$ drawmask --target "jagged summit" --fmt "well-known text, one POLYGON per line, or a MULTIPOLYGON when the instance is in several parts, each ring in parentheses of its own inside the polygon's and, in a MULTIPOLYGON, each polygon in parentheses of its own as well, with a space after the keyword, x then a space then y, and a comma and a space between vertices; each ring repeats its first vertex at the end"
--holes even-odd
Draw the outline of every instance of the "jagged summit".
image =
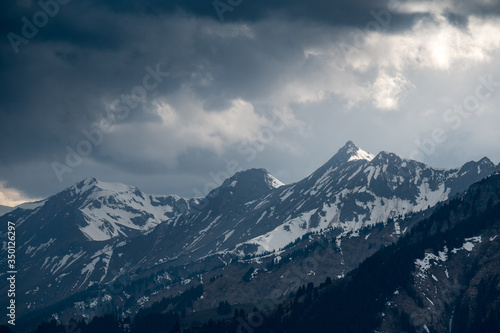
MULTIPOLYGON (((369 160, 373 163, 387 163, 385 164, 394 163, 403 163, 404 159, 398 155, 394 153, 385 151, 380 151, 379 153, 374 156, 372 160, 369 160)), ((406 160, 409 162, 415 162, 417 161, 410 160, 406 160)))
POLYGON ((214 203, 218 202, 218 205, 222 207, 226 205, 230 202, 237 203, 242 203, 257 199, 258 198, 283 185, 280 181, 270 174, 267 170, 261 168, 257 169, 251 169, 237 172, 232 176, 223 181, 223 179, 215 179, 223 183, 221 186, 212 190, 205 199, 214 203))
POLYGON ((107 191, 117 193, 130 192, 134 192, 138 190, 136 187, 119 183, 105 182, 98 179, 94 177, 88 177, 71 187, 70 188, 75 190, 76 193, 83 193, 89 190, 89 189, 93 189, 103 191, 107 191))
POLYGON ((344 162, 349 162, 359 160, 365 160, 370 161, 376 156, 365 151, 359 147, 351 141, 349 141, 334 155, 333 159, 344 162))
POLYGON ((485 156, 486 157, 484 157, 478 161, 480 164, 484 165, 493 166, 495 165, 489 158, 485 156))
POLYGON ((352 141, 348 141, 343 147, 339 149, 335 155, 329 160, 309 176, 309 179, 314 178, 320 177, 330 170, 339 167, 343 167, 354 164, 354 163, 369 162, 375 158, 375 155, 369 153, 360 148, 352 141))
POLYGON ((238 172, 224 182, 223 187, 227 187, 238 188, 243 186, 243 188, 247 188, 249 185, 253 187, 261 187, 267 189, 273 189, 285 185, 265 169, 261 168, 253 168, 247 170, 238 172))
POLYGON ((81 181, 52 196, 39 204, 41 207, 46 201, 51 206, 61 207, 65 213, 53 216, 53 210, 48 210, 43 213, 48 215, 40 219, 71 227, 67 228, 75 228, 83 235, 86 240, 95 241, 105 241, 115 238, 125 238, 149 231, 162 222, 170 221, 183 214, 197 200, 193 199, 185 199, 177 196, 159 195, 153 195, 144 193, 134 186, 120 183, 105 182, 93 177, 87 177, 81 181))
POLYGON ((266 177, 266 181, 269 186, 273 188, 278 188, 285 185, 284 183, 283 183, 278 179, 269 173, 267 173, 266 177))

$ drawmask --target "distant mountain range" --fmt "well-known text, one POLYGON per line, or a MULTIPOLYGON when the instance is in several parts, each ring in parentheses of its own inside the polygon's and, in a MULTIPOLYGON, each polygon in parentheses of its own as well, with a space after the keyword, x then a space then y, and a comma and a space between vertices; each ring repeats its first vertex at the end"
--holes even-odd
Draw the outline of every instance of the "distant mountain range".
POLYGON ((1 216, 15 209, 16 208, 12 207, 0 205, 0 216, 1 216))
MULTIPOLYGON (((421 217, 429 215, 433 207, 463 193, 474 183, 500 170, 500 165, 496 165, 486 158, 476 162, 469 162, 457 169, 435 169, 417 161, 405 159, 391 153, 381 152, 375 155, 366 152, 349 141, 327 162, 308 177, 298 182, 285 185, 263 169, 253 169, 236 173, 204 198, 149 195, 132 186, 104 182, 94 178, 88 178, 40 202, 20 206, 0 217, 0 223, 16 222, 18 279, 18 313, 28 318, 69 317, 76 312, 89 318, 93 316, 92 305, 100 302, 129 315, 161 298, 181 291, 196 283, 205 283, 205 296, 194 306, 200 309, 212 307, 221 299, 251 303, 264 295, 243 292, 240 284, 242 274, 251 268, 255 270, 244 289, 272 291, 287 265, 296 262, 297 253, 319 239, 327 239, 335 250, 328 266, 305 272, 302 278, 317 283, 328 276, 341 278, 378 249, 394 242, 409 231, 421 217), (95 295, 108 289, 119 281, 125 281, 126 289, 108 299, 98 299, 95 295), (273 267, 289 255, 288 261, 273 267)), ((4 266, 6 259, 6 244, 4 240, 0 262, 4 266)), ((297 289, 295 284, 281 296, 297 289)), ((2 287, 0 294, 6 295, 6 287, 2 287)))

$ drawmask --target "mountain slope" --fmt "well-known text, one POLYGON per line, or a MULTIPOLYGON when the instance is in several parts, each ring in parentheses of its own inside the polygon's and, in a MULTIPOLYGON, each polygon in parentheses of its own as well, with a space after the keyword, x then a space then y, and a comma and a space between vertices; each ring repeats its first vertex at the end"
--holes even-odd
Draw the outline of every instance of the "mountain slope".
POLYGON ((0 205, 0 216, 1 216, 15 209, 16 208, 12 207, 0 205))
POLYGON ((500 325, 500 286, 499 282, 500 252, 500 175, 495 175, 472 186, 464 197, 455 199, 440 208, 431 216, 422 222, 409 234, 395 244, 383 249, 363 262, 358 269, 327 287, 312 289, 291 302, 287 302, 255 328, 255 332, 301 332, 305 331, 330 332, 332 327, 341 332, 497 332, 500 325))
MULTIPOLYGON (((0 217, 0 223, 6 225, 8 220, 16 223, 16 258, 18 277, 24 282, 18 285, 18 311, 31 310, 46 306, 80 291, 102 282, 109 275, 115 277, 109 267, 110 261, 117 248, 123 246, 127 240, 152 230, 157 225, 162 222, 169 223, 185 213, 198 200, 167 196, 153 196, 142 193, 137 188, 120 184, 105 183, 93 178, 88 178, 45 200, 34 204, 24 204, 12 211, 0 217)), ((5 254, 0 260, 3 265, 7 257, 5 254)), ((6 252, 6 244, 4 240, 2 252, 6 252)))

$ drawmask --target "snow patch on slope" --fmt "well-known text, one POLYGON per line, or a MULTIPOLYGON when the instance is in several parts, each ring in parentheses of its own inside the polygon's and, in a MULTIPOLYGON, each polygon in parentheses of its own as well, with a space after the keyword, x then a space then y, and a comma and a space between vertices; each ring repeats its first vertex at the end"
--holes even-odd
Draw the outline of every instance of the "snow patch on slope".
POLYGON ((455 254, 459 251, 461 250, 465 250, 469 252, 471 252, 476 244, 482 242, 482 237, 480 236, 474 236, 476 237, 466 238, 464 243, 462 247, 460 248, 454 248, 451 252, 455 254))
MULTIPOLYGON (((108 183, 93 179, 86 179, 80 189, 76 185, 72 188, 76 194, 84 193, 92 189, 88 195, 80 210, 83 214, 87 224, 78 228, 92 241, 104 241, 121 235, 127 236, 128 229, 136 230, 147 232, 168 219, 166 214, 173 212, 173 207, 169 205, 160 205, 159 202, 162 197, 149 195, 140 192, 137 188, 117 183, 108 183)), ((179 200, 181 198, 173 198, 179 200)))
POLYGON ((266 184, 270 187, 273 188, 278 188, 285 185, 285 184, 269 173, 267 173, 265 179, 266 184))
POLYGON ((346 152, 352 155, 351 156, 348 160, 350 163, 350 161, 363 160, 371 161, 376 156, 361 149, 356 147, 357 148, 352 147, 346 152))
MULTIPOLYGON (((385 223, 389 218, 394 218, 398 216, 421 211, 442 201, 447 199, 450 192, 443 183, 433 191, 428 183, 424 182, 418 187, 419 193, 418 197, 413 200, 402 199, 395 196, 391 198, 379 197, 365 187, 361 188, 345 189, 332 196, 333 202, 323 204, 323 212, 317 215, 318 208, 305 213, 299 213, 295 216, 291 215, 286 218, 283 224, 264 234, 237 245, 237 249, 244 244, 258 245, 257 255, 267 251, 277 251, 289 243, 309 232, 324 230, 331 227, 343 230, 340 237, 358 237, 360 229, 381 223, 385 223), (365 202, 356 200, 356 205, 368 211, 368 216, 365 212, 357 214, 350 220, 341 220, 340 216, 343 206, 343 199, 350 194, 360 193, 365 192, 374 196, 374 200, 365 202), (311 221, 313 214, 317 222, 313 226, 311 221)), ((281 194, 280 201, 286 201, 293 193, 293 189, 289 188, 281 194)), ((377 172, 377 168, 370 166, 364 170, 369 173, 368 183, 377 172)), ((399 236, 403 234, 398 223, 395 223, 394 236, 399 236)), ((316 183, 314 188, 321 187, 325 182, 326 177, 321 177, 316 183)), ((332 170, 326 170, 325 175, 329 174, 332 170)), ((296 204, 301 207, 303 202, 296 204)), ((290 209, 294 213, 297 209, 290 209)), ((316 194, 311 191, 311 195, 316 194)))
POLYGON ((418 277, 425 278, 428 276, 428 271, 433 264, 437 265, 441 262, 445 262, 448 258, 448 248, 444 245, 443 251, 439 251, 437 256, 432 253, 425 253, 424 259, 416 259, 415 264, 417 272, 416 274, 418 277))
POLYGON ((304 234, 307 229, 311 216, 316 213, 317 209, 301 214, 296 218, 287 221, 273 230, 265 234, 252 239, 244 243, 251 244, 255 244, 259 246, 259 248, 256 254, 260 254, 269 251, 278 250, 304 234))

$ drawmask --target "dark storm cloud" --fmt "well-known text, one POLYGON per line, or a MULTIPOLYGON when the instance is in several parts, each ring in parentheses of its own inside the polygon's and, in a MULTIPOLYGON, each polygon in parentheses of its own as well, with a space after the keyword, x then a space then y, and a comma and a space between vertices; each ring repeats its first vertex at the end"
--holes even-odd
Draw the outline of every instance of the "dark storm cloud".
MULTIPOLYGON (((13 166, 17 162, 42 160, 46 162, 66 156, 65 145, 75 145, 82 138, 81 130, 90 128, 104 116, 103 99, 111 100, 119 98, 121 94, 129 94, 131 89, 140 83, 145 74, 145 66, 153 66, 161 60, 161 54, 149 55, 147 48, 137 48, 127 44, 132 40, 140 40, 141 36, 136 28, 126 24, 124 20, 106 10, 99 10, 75 1, 60 7, 58 15, 50 19, 47 25, 39 29, 39 33, 26 44, 21 44, 19 53, 15 54, 6 37, 1 39, 0 80, 2 87, 0 103, 0 136, 0 153, 6 158, 2 158, 0 164, 13 166)), ((20 33, 22 23, 19 18, 41 9, 34 2, 29 8, 17 7, 10 12, 2 11, 2 15, 10 18, 1 29, 9 32, 9 23, 16 21, 11 19, 17 16, 17 20, 14 31, 20 33)), ((137 107, 125 121, 129 122, 158 121, 158 117, 137 107)), ((12 9, 12 5, 5 2, 1 4, 6 9, 12 9)))
POLYGON ((500 16, 500 2, 493 0, 476 1, 462 0, 452 0, 451 4, 456 14, 463 16, 475 15, 485 17, 500 16))
MULTIPOLYGON (((173 105, 182 108, 182 101, 176 103, 175 93, 186 83, 204 102, 207 109, 215 111, 227 108, 230 100, 237 97, 252 98, 266 95, 273 81, 280 80, 278 73, 285 72, 287 65, 303 56, 301 41, 306 37, 295 33, 293 38, 281 39, 284 27, 269 25, 268 38, 259 42, 243 36, 229 40, 222 36, 231 28, 217 28, 217 23, 208 26, 208 31, 199 31, 200 26, 185 20, 175 23, 175 17, 158 18, 125 14, 113 14, 108 9, 96 8, 77 2, 71 2, 61 7, 60 12, 26 45, 20 45, 20 54, 14 54, 5 39, 3 40, 0 73, 4 96, 0 102, 0 112, 2 116, 0 152, 7 157, 0 161, 2 165, 12 165, 18 162, 42 160, 46 162, 63 159, 67 153, 65 147, 69 145, 73 147, 83 138, 81 132, 90 128, 105 115, 103 100, 112 101, 129 92, 143 80, 146 65, 152 67, 166 59, 163 69, 171 75, 157 89, 149 93, 148 100, 158 96, 173 96, 170 100, 173 105), (212 75, 214 84, 202 85, 197 83, 206 72, 212 75)), ((157 116, 142 105, 132 111, 122 123, 154 122, 159 120, 157 116)), ((14 11, 15 15, 28 15, 39 8, 34 4, 28 9, 14 11)), ((102 158, 104 163, 113 163, 112 159, 94 154, 91 158, 102 158)), ((130 162, 126 167, 137 171, 138 166, 130 162)), ((151 165, 146 168, 162 172, 162 168, 151 165)), ((123 167, 123 161, 115 161, 115 165, 123 167)))
POLYGON ((321 0, 301 1, 279 0, 275 1, 255 0, 251 1, 247 0, 218 1, 208 0, 178 0, 176 1, 144 1, 140 2, 130 1, 107 1, 102 4, 117 11, 141 11, 148 14, 152 14, 160 12, 174 12, 180 10, 199 16, 220 19, 219 13, 223 13, 222 18, 228 21, 256 21, 272 17, 281 16, 285 19, 302 19, 315 21, 320 20, 333 25, 349 25, 364 24, 369 17, 369 10, 387 8, 386 1, 357 0, 353 1, 327 1, 321 0))
MULTIPOLYGON (((335 26, 362 26, 372 19, 370 11, 378 11, 389 8, 392 2, 396 4, 412 2, 411 1, 373 0, 334 1, 320 0, 303 1, 299 0, 278 0, 274 1, 258 0, 222 0, 218 1, 208 0, 187 0, 165 1, 158 0, 148 1, 125 1, 116 0, 110 1, 98 2, 118 12, 141 12, 151 15, 156 15, 161 12, 173 13, 180 10, 198 16, 220 19, 220 12, 224 13, 221 18, 228 21, 256 21, 278 16, 289 20, 305 20, 318 21, 335 26), (216 6, 220 8, 218 13, 216 6)), ((454 0, 450 2, 456 11, 456 15, 466 16, 471 15, 479 15, 483 16, 500 15, 500 3, 493 1, 480 3, 476 1, 460 0, 454 0)), ((396 18, 392 28, 400 27, 408 27, 414 15, 403 15, 396 18)))
POLYGON ((457 14, 453 12, 449 11, 445 11, 444 15, 450 24, 451 24, 458 27, 462 29, 466 29, 468 25, 468 17, 463 15, 457 14))
MULTIPOLYGON (((299 77, 307 86, 323 79, 318 73, 327 72, 329 54, 314 55, 305 60, 305 51, 333 47, 354 28, 364 29, 367 23, 375 19, 370 11, 379 12, 388 8, 388 2, 383 0, 330 1, 322 0, 302 1, 220 0, 232 8, 224 13, 222 22, 212 0, 147 1, 72 1, 60 5, 58 10, 28 43, 19 45, 19 53, 15 53, 7 37, 10 31, 20 35, 24 16, 30 20, 42 9, 37 1, 19 0, 0 3, 0 85, 0 173, 11 185, 38 196, 54 192, 87 176, 97 176, 109 180, 140 185, 140 181, 157 190, 162 179, 171 186, 173 192, 190 196, 201 174, 206 179, 210 170, 224 170, 226 159, 237 159, 243 168, 257 166, 278 168, 287 163, 277 157, 279 150, 270 146, 251 163, 237 152, 237 147, 231 146, 222 157, 208 148, 185 144, 172 135, 154 139, 161 131, 151 132, 151 126, 163 122, 152 101, 161 99, 180 112, 196 115, 190 99, 199 100, 204 111, 215 114, 229 109, 236 98, 250 101, 257 115, 270 115, 272 108, 268 99, 299 77), (170 73, 124 120, 117 120, 117 124, 138 129, 123 133, 113 133, 60 185, 49 164, 54 161, 65 161, 67 145, 73 147, 84 138, 81 130, 89 130, 109 114, 108 105, 122 96, 143 82, 147 67, 154 68, 160 63, 161 70, 170 73), (137 175, 150 175, 155 177, 139 180, 137 175)), ((457 0, 444 9, 447 20, 465 30, 471 15, 487 16, 498 15, 500 3, 478 4, 457 0)), ((384 32, 396 34, 403 30, 411 32, 415 20, 432 14, 424 10, 420 12, 393 12, 390 24, 384 32)), ((311 145, 324 160, 349 138, 339 127, 334 149, 324 153, 312 139, 311 145)), ((336 102, 323 107, 327 110, 320 118, 327 119, 332 110, 341 109, 344 105, 336 102)), ((341 75, 351 70, 347 65, 339 63, 338 80, 346 79, 341 75)), ((283 141, 302 141, 290 133, 280 133, 283 141)), ((308 121, 310 104, 305 103, 302 119, 308 121)), ((292 177, 295 181, 303 166, 296 163, 292 177)), ((323 139, 328 141, 332 131, 321 127, 323 139)), ((307 166, 308 170, 322 162, 316 160, 307 166)), ((302 93, 300 87, 288 95, 302 93)), ((353 117, 349 115, 342 120, 347 123, 353 117)), ((172 192, 166 188, 152 192, 172 192)), ((330 126, 329 121, 322 121, 325 128, 330 126)), ((349 95, 358 98, 358 90, 349 95)), ((368 109, 372 106, 367 102, 364 106, 368 109)), ((372 71, 361 75, 372 76, 372 71)))
MULTIPOLYGON (((186 15, 215 20, 226 23, 235 22, 254 22, 271 18, 278 18, 284 20, 299 20, 323 23, 332 26, 362 27, 373 18, 370 11, 376 12, 388 9, 388 1, 384 0, 328 1, 323 0, 301 1, 293 1, 283 0, 275 1, 253 0, 220 0, 216 1, 208 0, 181 0, 169 1, 157 0, 135 1, 78 1, 74 0, 64 4, 58 5, 58 11, 65 15, 55 15, 41 32, 37 38, 48 40, 61 40, 83 46, 98 48, 111 48, 121 46, 126 36, 120 30, 116 30, 111 12, 119 14, 129 14, 135 16, 158 17, 164 15, 186 15)), ((42 9, 36 1, 3 2, 0 6, 2 23, 0 30, 2 35, 12 32, 19 33, 22 25, 20 19, 24 16, 31 20, 34 14, 42 9)), ((391 29, 398 29, 411 27, 412 19, 421 15, 410 15, 402 14, 395 17, 391 25, 391 29)), ((42 3, 51 3, 58 0, 42 0, 42 3)))
MULTIPOLYGON (((157 17, 166 14, 184 14, 228 22, 252 22, 272 18, 279 18, 285 20, 299 20, 319 22, 332 26, 362 27, 373 18, 372 11, 377 12, 398 7, 416 1, 372 0, 337 1, 319 0, 304 1, 294 0, 279 0, 275 1, 257 0, 176 0, 172 1, 156 0, 135 1, 131 0, 83 1, 72 0, 58 6, 58 11, 65 15, 56 15, 38 37, 50 40, 62 40, 80 45, 101 48, 119 47, 127 39, 122 30, 113 25, 113 18, 110 12, 157 17)), ((22 24, 19 19, 23 16, 30 18, 41 9, 37 1, 23 0, 19 1, 5 1, 0 4, 0 16, 2 23, 0 30, 2 35, 20 30, 22 24)), ((487 16, 500 16, 500 3, 496 1, 485 1, 451 0, 448 12, 451 20, 462 23, 465 18, 470 15, 487 16)), ((413 20, 427 13, 401 13, 393 18, 390 28, 398 30, 411 27, 413 20)), ((57 0, 42 0, 41 3, 51 3, 57 0)))

